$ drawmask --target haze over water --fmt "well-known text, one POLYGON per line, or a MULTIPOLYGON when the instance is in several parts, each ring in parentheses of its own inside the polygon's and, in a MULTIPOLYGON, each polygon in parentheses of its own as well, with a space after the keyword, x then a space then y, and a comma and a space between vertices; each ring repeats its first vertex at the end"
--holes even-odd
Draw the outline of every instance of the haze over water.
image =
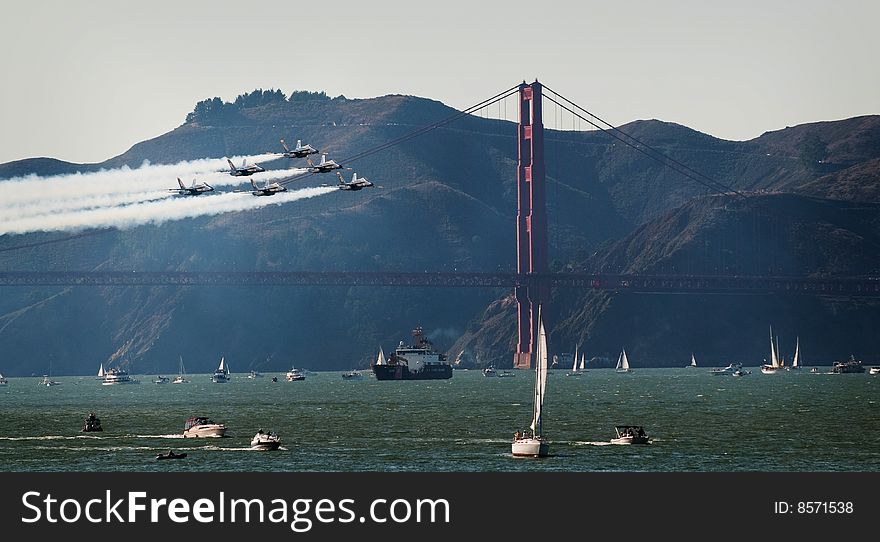
POLYGON ((338 372, 315 373, 302 382, 271 382, 272 372, 252 381, 237 373, 228 384, 211 384, 209 375, 190 375, 190 384, 152 384, 154 376, 140 375, 141 385, 102 386, 94 377, 60 377, 61 387, 37 386, 38 378, 11 378, 9 385, 0 388, 0 470, 5 471, 695 471, 873 471, 880 468, 880 422, 876 415, 880 378, 866 374, 810 374, 809 370, 773 375, 752 374, 746 377, 712 376, 703 368, 636 369, 633 375, 618 375, 611 369, 590 370, 582 377, 566 377, 564 371, 553 371, 548 380, 544 425, 554 456, 546 459, 515 459, 510 456, 511 433, 530 425, 533 373, 518 370, 515 378, 486 378, 478 371, 456 371, 451 381, 379 382, 366 376, 360 381, 344 381, 338 372), (229 427, 227 439, 182 439, 185 418, 202 414, 229 427), (642 424, 654 442, 648 446, 607 445, 616 424, 642 424), (258 429, 277 431, 284 447, 274 452, 249 451, 249 442, 258 429), (80 433, 83 419, 90 410, 97 413, 105 430, 100 433, 80 433), (183 460, 155 461, 155 455, 170 449, 189 454, 183 460))

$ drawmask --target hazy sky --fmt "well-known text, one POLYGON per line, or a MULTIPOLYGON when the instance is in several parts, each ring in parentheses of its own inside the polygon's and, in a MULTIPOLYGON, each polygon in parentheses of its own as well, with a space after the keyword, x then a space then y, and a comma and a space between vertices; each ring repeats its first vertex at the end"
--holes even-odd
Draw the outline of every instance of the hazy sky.
POLYGON ((401 93, 433 98, 462 109, 522 81, 536 78, 615 124, 649 117, 679 123, 725 139, 750 139, 766 131, 806 122, 880 113, 880 31, 880 1, 591 1, 463 1, 363 0, 353 1, 275 0, 268 2, 192 1, 42 1, 4 2, 4 29, 0 36, 4 85, 0 85, 1 132, 0 162, 36 156, 48 156, 76 162, 99 162, 180 125, 198 100, 218 95, 227 101, 255 88, 322 90, 355 98, 401 93))

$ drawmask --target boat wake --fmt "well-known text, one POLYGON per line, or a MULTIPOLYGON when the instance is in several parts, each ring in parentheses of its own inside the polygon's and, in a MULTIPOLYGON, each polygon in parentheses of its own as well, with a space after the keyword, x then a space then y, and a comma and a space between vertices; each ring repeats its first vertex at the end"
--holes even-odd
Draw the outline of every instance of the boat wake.
POLYGON ((129 435, 125 435, 120 438, 142 438, 165 439, 180 439, 184 438, 183 433, 174 433, 176 434, 154 435, 141 435, 137 434, 129 435))
POLYGON ((578 446, 605 446, 613 444, 609 441, 575 441, 570 443, 571 445, 578 446))
POLYGON ((104 439, 113 438, 115 437, 110 437, 91 435, 77 435, 73 436, 55 435, 47 435, 43 436, 8 437, 0 437, 0 440, 7 441, 33 441, 56 440, 94 439, 104 439))

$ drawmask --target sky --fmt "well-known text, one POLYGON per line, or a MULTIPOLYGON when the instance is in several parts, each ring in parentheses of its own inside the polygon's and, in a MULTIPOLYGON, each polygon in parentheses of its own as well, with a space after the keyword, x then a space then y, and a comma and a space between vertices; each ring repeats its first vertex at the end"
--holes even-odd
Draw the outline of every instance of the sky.
POLYGON ((0 91, 0 163, 41 155, 74 162, 100 162, 179 126, 198 100, 218 96, 227 101, 256 88, 321 91, 354 99, 404 93, 429 98, 463 109, 522 81, 537 79, 613 124, 653 118, 678 123, 721 138, 743 141, 789 125, 880 113, 880 75, 876 55, 880 48, 880 2, 844 0, 635 1, 486 1, 338 0, 331 2, 300 0, 261 2, 152 0, 148 2, 44 0, 4 2, 5 27, 0 36, 4 76, 0 91))

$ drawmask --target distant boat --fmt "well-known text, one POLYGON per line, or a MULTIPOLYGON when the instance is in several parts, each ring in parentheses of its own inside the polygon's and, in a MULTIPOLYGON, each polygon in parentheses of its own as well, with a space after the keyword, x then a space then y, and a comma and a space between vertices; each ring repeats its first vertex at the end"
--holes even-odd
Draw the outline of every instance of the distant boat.
POLYGON ((376 363, 376 365, 383 365, 387 364, 387 362, 385 357, 381 345, 380 347, 376 363))
POLYGON ((542 411, 546 387, 548 365, 546 333, 538 306, 538 338, 536 350, 535 381, 535 387, 533 411, 533 419, 530 427, 532 436, 528 436, 517 431, 514 436, 514 440, 512 444, 512 455, 516 457, 544 457, 549 455, 549 442, 544 436, 542 430, 542 411))
POLYGON ((178 376, 173 379, 172 383, 175 384, 186 383, 190 382, 186 379, 186 374, 183 359, 182 361, 182 356, 179 356, 179 372, 178 376))
POLYGON ((254 379, 259 378, 263 376, 262 374, 254 370, 252 370, 247 377, 249 379, 254 379))
POLYGON ((632 373, 633 371, 630 367, 626 353, 624 348, 621 353, 618 360, 616 367, 616 373, 632 373))
POLYGON ((800 361, 799 352, 799 336, 796 341, 796 347, 793 359, 792 364, 787 370, 800 370, 801 366, 799 365, 800 361))
POLYGON ((584 354, 582 351, 579 366, 579 371, 582 372, 586 372, 585 367, 585 363, 586 363, 584 354))
POLYGON ((48 375, 44 375, 42 379, 39 384, 40 385, 49 387, 50 386, 55 386, 60 385, 60 382, 55 381, 51 379, 48 375))
POLYGON ((297 368, 293 367, 286 374, 286 382, 302 381, 306 379, 304 372, 297 368))
POLYGON ((727 367, 723 368, 718 368, 710 369, 709 373, 716 376, 729 375, 734 375, 737 371, 741 371, 742 367, 742 363, 730 363, 727 367))
POLYGON ((172 451, 174 450, 169 450, 167 454, 158 454, 156 457, 157 460, 176 459, 182 459, 187 457, 187 453, 181 453, 179 454, 172 451))
POLYGON ((784 360, 779 359, 779 346, 778 335, 775 339, 775 345, 774 342, 774 337, 772 333, 772 326, 771 324, 770 331, 771 361, 769 364, 765 363, 761 366, 761 372, 764 374, 774 374, 779 371, 784 369, 784 360))
POLYGON ((229 372, 228 367, 225 363, 225 357, 221 357, 220 363, 218 367, 213 374, 211 378, 213 383, 224 383, 228 382, 229 378, 229 372))
POLYGON ((154 381, 155 384, 165 384, 170 382, 169 378, 159 375, 158 375, 156 379, 154 381))
POLYGON ((342 373, 342 378, 346 380, 361 380, 363 377, 361 373, 352 369, 351 371, 347 371, 342 373))
POLYGON ((697 365, 694 354, 692 353, 691 361, 689 365, 685 366, 691 368, 696 368, 697 366, 697 365))
POLYGON ((8 380, 0 372, 0 385, 6 385, 8 384, 8 380))
POLYGON ((261 428, 251 441, 251 448, 257 450, 269 451, 279 449, 281 442, 279 436, 273 432, 265 433, 261 428))
POLYGON ((224 437, 226 430, 225 424, 217 424, 206 417, 198 416, 192 417, 186 420, 183 434, 184 438, 224 437))
POLYGON ((495 377, 497 376, 497 372, 494 366, 490 366, 483 369, 483 376, 488 377, 495 377))
MULTIPOLYGON (((581 373, 578 368, 578 346, 576 345, 574 354, 573 359, 573 363, 571 372, 567 373, 566 372, 566 376, 581 376, 581 373)), ((583 368, 583 362, 581 359, 581 371, 583 368)))
POLYGON ((105 375, 105 371, 103 363, 101 363, 100 366, 99 370, 97 374, 97 379, 101 380, 103 379, 105 375))
MULTIPOLYGON (((869 374, 872 375, 880 374, 880 367, 874 366, 869 369, 869 374)), ((1 378, 3 376, 1 375, 0 375, 1 378)))
POLYGON ((119 368, 112 368, 105 372, 104 378, 102 380, 102 385, 106 386, 138 383, 138 381, 132 379, 126 370, 119 368))
POLYGON ((82 432, 98 432, 103 431, 100 420, 94 412, 90 412, 88 416, 83 423, 82 432))

